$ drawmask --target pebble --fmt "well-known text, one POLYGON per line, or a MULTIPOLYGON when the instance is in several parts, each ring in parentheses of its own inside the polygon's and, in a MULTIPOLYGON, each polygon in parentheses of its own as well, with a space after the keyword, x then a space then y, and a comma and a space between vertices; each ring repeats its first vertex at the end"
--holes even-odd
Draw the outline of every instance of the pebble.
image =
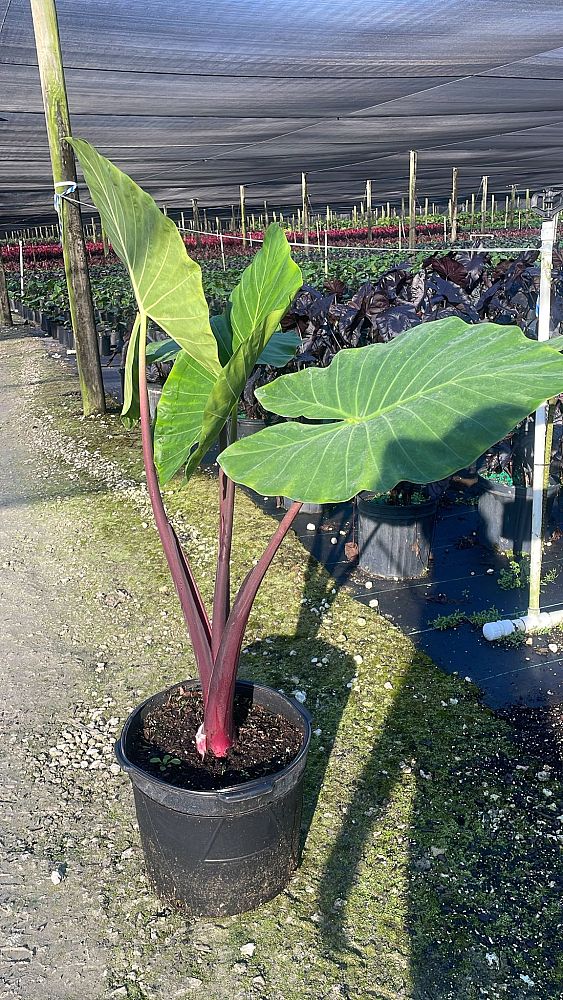
POLYGON ((388 690, 392 690, 393 686, 391 682, 388 681, 384 683, 384 688, 388 690))
POLYGON ((365 584, 365 588, 368 589, 372 589, 373 585, 374 584, 370 581, 367 581, 365 584))
POLYGON ((2 960, 15 963, 18 962, 30 962, 33 956, 33 952, 26 945, 21 947, 7 947, 0 949, 0 953, 2 960))
POLYGON ((310 522, 306 525, 306 530, 310 531, 314 531, 316 527, 314 523, 310 522))
POLYGON ((353 657, 354 662, 359 665, 363 663, 363 657, 359 654, 355 654, 353 657))
POLYGON ((302 705, 306 700, 306 693, 300 690, 296 690, 292 692, 292 696, 302 705))
POLYGON ((554 643, 550 643, 548 646, 549 651, 556 653, 558 650, 558 645, 554 643))
POLYGON ((369 601, 369 606, 370 608, 374 608, 378 607, 379 603, 377 599, 374 598, 369 601))
POLYGON ((240 947, 241 954, 247 957, 252 957, 256 949, 256 946, 254 942, 249 942, 244 945, 240 947))
POLYGON ((338 541, 337 537, 333 536, 330 541, 332 545, 336 545, 338 541))

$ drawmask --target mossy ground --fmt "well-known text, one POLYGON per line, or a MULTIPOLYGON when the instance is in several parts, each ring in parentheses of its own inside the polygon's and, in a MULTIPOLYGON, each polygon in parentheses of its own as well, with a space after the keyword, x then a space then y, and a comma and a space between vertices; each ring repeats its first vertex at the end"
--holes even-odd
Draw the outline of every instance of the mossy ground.
MULTIPOLYGON (((108 947, 107 995, 153 1000, 166 998, 300 1000, 304 997, 453 1000, 558 998, 562 991, 560 890, 563 883, 561 787, 556 774, 519 750, 509 729, 478 703, 478 692, 462 676, 472 673, 470 663, 459 663, 459 678, 445 676, 377 611, 360 607, 290 536, 283 545, 259 595, 249 625, 240 675, 305 693, 315 730, 307 773, 302 863, 285 893, 256 912, 221 920, 187 920, 163 907, 145 886, 129 787, 124 777, 77 770, 61 780, 74 807, 79 802, 90 824, 83 837, 69 837, 77 821, 63 815, 50 842, 51 855, 80 863, 85 879, 95 886, 105 917, 100 932, 108 947), (250 941, 256 946, 252 957, 239 952, 250 941)), ((138 433, 124 430, 115 411, 102 418, 81 419, 77 381, 61 363, 45 357, 41 343, 16 333, 11 339, 10 372, 26 385, 22 420, 34 432, 45 487, 35 509, 45 528, 36 558, 56 563, 64 581, 65 615, 59 630, 83 661, 83 691, 76 715, 96 707, 120 721, 140 698, 194 673, 193 660, 143 492, 138 433)), ((186 490, 178 479, 166 490, 166 501, 195 564, 205 597, 211 594, 216 525, 216 485, 212 472, 201 472, 186 490)), ((240 490, 237 498, 233 576, 240 581, 272 530, 272 522, 240 490)), ((37 738, 35 772, 42 774, 42 751, 57 737, 57 720, 37 738)))

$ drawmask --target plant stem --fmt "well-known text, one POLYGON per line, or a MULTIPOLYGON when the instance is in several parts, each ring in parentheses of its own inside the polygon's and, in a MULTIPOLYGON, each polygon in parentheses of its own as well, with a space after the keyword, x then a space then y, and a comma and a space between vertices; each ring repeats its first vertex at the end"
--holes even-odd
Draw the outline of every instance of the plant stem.
POLYGON ((146 377, 146 314, 141 316, 138 375, 143 458, 149 495, 156 525, 189 632, 201 682, 203 698, 206 704, 213 663, 211 648, 211 635, 209 623, 200 594, 187 559, 167 516, 158 483, 154 460, 146 377))
POLYGON ((224 756, 233 742, 233 706, 236 677, 243 638, 255 597, 267 571, 278 549, 302 506, 301 502, 294 502, 278 526, 259 561, 248 573, 235 599, 221 638, 219 649, 215 659, 209 686, 209 691, 204 723, 207 746, 216 756, 224 756))
MULTIPOLYGON (((213 604, 212 627, 212 654, 214 658, 217 654, 223 633, 230 611, 230 563, 232 543, 235 492, 235 485, 220 467, 219 476, 219 540, 213 604)), ((221 431, 220 442, 220 452, 229 444, 229 436, 227 426, 221 431)), ((236 431, 236 412, 230 418, 232 440, 236 431)))

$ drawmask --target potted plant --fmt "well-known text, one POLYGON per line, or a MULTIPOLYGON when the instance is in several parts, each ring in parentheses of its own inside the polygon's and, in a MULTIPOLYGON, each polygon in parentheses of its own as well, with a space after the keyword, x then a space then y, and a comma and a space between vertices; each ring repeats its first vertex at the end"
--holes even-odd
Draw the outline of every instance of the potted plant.
POLYGON ((129 423, 139 416, 147 483, 156 524, 190 634, 199 676, 151 697, 128 718, 117 747, 118 759, 131 778, 148 875, 159 896, 191 912, 209 914, 240 912, 270 898, 285 885, 297 861, 302 779, 311 725, 303 708, 275 691, 236 679, 241 646, 252 603, 277 550, 304 502, 344 501, 364 489, 387 491, 404 479, 432 483, 472 461, 536 405, 563 388, 563 359, 552 348, 528 342, 516 328, 470 327, 454 317, 436 323, 431 337, 416 328, 392 342, 339 352, 329 368, 287 374, 255 391, 265 410, 282 417, 332 421, 312 424, 288 419, 232 444, 238 400, 249 376, 302 280, 280 227, 270 226, 263 246, 231 295, 231 311, 217 331, 209 321, 199 267, 188 257, 175 226, 137 185, 82 140, 71 140, 113 248, 129 269, 138 307, 126 363, 124 418, 129 423), (182 466, 188 481, 203 454, 217 438, 221 445, 219 481, 219 540, 212 614, 207 613, 191 564, 167 516, 160 489, 182 466), (298 496, 276 529, 256 565, 250 569, 231 605, 229 570, 236 480, 264 494, 298 496), (146 328, 149 317, 182 347, 163 389, 154 430, 150 424, 145 375, 146 328), (249 725, 259 732, 260 761, 250 760, 245 740, 249 725))
MULTIPOLYGON (((513 431, 487 451, 478 464, 479 482, 481 490, 478 502, 480 538, 484 544, 502 551, 513 552, 518 555, 530 552, 533 488, 532 490, 533 464, 534 416, 529 416, 519 423, 513 431)), ((544 506, 544 526, 548 523, 555 499, 559 491, 559 484, 550 476, 550 483, 545 491, 544 506)), ((552 463, 557 459, 561 446, 560 437, 551 452, 552 463)))
POLYGON ((400 482, 394 489, 384 492, 363 491, 356 499, 358 550, 358 567, 371 574, 385 578, 402 580, 422 577, 427 571, 435 525, 439 494, 429 495, 429 490, 414 483, 400 482))

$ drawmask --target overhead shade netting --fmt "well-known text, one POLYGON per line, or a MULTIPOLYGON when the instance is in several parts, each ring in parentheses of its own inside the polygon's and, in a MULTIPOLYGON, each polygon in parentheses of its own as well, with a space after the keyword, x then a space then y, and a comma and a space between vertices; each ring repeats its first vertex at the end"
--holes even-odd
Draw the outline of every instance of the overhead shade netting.
MULTIPOLYGON (((563 182, 563 13, 560 0, 515 3, 511 0, 346 0, 201 0, 196 5, 179 0, 58 0, 59 25, 74 135, 87 138, 170 209, 184 209, 197 197, 200 206, 224 210, 238 200, 239 184, 245 184, 249 209, 267 199, 272 207, 299 204, 301 171, 307 171, 312 208, 348 206, 361 199, 367 178, 372 179, 374 203, 398 200, 407 190, 409 149, 418 150, 418 194, 432 200, 447 201, 453 165, 459 168, 459 197, 478 191, 482 175, 488 175, 489 192, 505 193, 513 184, 534 190, 563 182)), ((0 0, 0 227, 52 218, 52 182, 29 0, 0 0)))

